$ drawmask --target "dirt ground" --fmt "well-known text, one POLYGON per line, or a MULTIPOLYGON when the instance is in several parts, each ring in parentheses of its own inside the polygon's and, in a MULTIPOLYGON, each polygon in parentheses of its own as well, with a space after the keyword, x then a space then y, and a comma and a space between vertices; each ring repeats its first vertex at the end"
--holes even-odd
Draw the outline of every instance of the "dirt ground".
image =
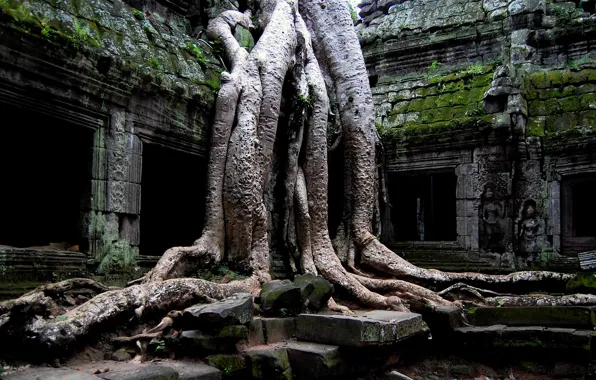
MULTIPOLYGON (((561 380, 581 379, 585 378, 587 367, 582 365, 562 362, 539 363, 533 362, 520 362, 509 365, 503 363, 485 363, 464 359, 453 356, 438 358, 434 357, 409 360, 397 365, 393 369, 415 380, 444 380, 448 379, 467 380, 546 380, 554 379, 561 380)), ((491 352, 486 352, 489 361, 491 352)))

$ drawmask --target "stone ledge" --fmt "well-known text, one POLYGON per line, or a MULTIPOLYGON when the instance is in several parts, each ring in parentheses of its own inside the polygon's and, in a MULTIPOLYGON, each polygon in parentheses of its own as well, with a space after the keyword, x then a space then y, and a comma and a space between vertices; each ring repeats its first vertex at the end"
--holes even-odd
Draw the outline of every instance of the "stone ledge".
POLYGON ((420 314, 377 310, 365 314, 359 317, 336 315, 326 315, 300 314, 297 319, 297 331, 296 335, 299 340, 340 346, 357 347, 385 345, 395 344, 425 331, 427 327, 420 314))

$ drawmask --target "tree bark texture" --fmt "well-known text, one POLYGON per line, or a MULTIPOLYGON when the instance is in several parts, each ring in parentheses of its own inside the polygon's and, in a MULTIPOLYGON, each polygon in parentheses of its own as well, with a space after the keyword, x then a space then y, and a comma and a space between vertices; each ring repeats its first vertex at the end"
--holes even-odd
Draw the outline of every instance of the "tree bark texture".
MULTIPOLYGON (((260 0, 255 8, 258 24, 253 26, 249 12, 224 11, 209 24, 208 36, 224 45, 229 71, 222 73, 222 85, 218 95, 212 131, 208 170, 205 225, 201 237, 190 247, 175 247, 166 251, 153 270, 144 277, 142 284, 116 290, 95 287, 101 294, 54 320, 46 318, 52 299, 51 289, 40 290, 9 303, 0 303, 0 329, 21 324, 29 338, 45 349, 71 346, 93 331, 109 327, 109 322, 125 317, 141 317, 147 313, 164 314, 202 300, 220 299, 238 291, 257 292, 261 283, 269 280, 269 234, 268 209, 264 199, 276 138, 286 135, 288 151, 283 174, 283 235, 289 258, 298 272, 319 274, 346 291, 357 301, 370 308, 405 310, 413 303, 426 307, 449 306, 455 304, 442 296, 457 288, 468 286, 486 304, 586 305, 595 303, 595 296, 500 296, 484 298, 477 288, 512 292, 544 288, 562 290, 572 275, 547 272, 521 272, 508 275, 488 275, 477 273, 450 273, 414 266, 381 244, 375 235, 379 230, 379 192, 383 190, 382 173, 379 169, 380 143, 375 127, 373 101, 363 57, 346 0, 260 0), (342 219, 333 243, 329 231, 328 187, 329 183, 328 148, 341 150, 344 165, 342 219), (202 266, 223 262, 252 275, 248 280, 219 284, 197 279, 174 279, 191 273, 202 266), (249 54, 233 37, 236 26, 258 30, 261 36, 249 54), (340 126, 337 142, 328 144, 327 133, 330 115, 334 116, 333 125, 340 126), (371 278, 358 269, 361 264, 386 279, 371 278), (292 99, 282 99, 283 88, 289 84, 293 89, 292 99), (279 122, 282 111, 289 115, 287 125, 279 122), (278 128, 288 128, 287 133, 277 134, 278 128), (437 292, 455 284, 449 291, 437 292)), ((330 308, 346 312, 344 308, 331 301, 330 308)))

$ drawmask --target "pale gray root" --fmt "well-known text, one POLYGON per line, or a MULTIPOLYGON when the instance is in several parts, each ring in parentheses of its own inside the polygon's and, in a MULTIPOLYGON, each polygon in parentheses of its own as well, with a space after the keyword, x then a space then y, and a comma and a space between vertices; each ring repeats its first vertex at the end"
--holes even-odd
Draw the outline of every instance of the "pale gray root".
POLYGON ((592 306, 596 305, 596 295, 586 294, 578 294, 559 296, 555 296, 544 294, 536 294, 532 295, 508 296, 490 297, 484 298, 484 303, 488 306, 559 306, 592 306))
MULTIPOLYGON (((91 279, 81 278, 73 278, 55 283, 42 285, 14 300, 4 301, 0 302, 0 316, 10 313, 13 309, 21 311, 31 309, 38 314, 43 314, 49 311, 53 303, 52 299, 68 291, 78 289, 88 289, 99 294, 107 291, 111 288, 91 279)), ((3 324, 0 321, 0 326, 3 324)))
POLYGON ((112 327, 109 323, 120 317, 127 316, 134 316, 136 311, 140 309, 152 313, 166 313, 172 310, 178 310, 198 302, 202 302, 206 297, 210 299, 221 299, 240 291, 254 293, 260 284, 256 276, 242 281, 236 281, 226 284, 219 284, 199 279, 174 279, 161 282, 155 282, 104 292, 83 304, 66 312, 60 319, 48 319, 36 318, 25 326, 27 335, 49 354, 52 349, 68 349, 88 335, 91 330, 97 331, 112 327))
POLYGON ((281 99, 281 91, 286 75, 293 64, 296 41, 294 26, 294 12, 290 5, 284 1, 260 4, 267 14, 272 9, 271 15, 263 16, 265 28, 262 35, 252 51, 245 65, 246 81, 238 103, 237 124, 230 138, 224 182, 224 209, 226 221, 226 234, 228 261, 250 270, 258 270, 264 277, 268 271, 269 260, 268 255, 267 221, 263 197, 263 190, 271 159, 279 115, 281 99))
POLYGON ((375 279, 352 274, 351 276, 355 278, 361 283, 369 289, 373 291, 385 294, 390 293, 405 301, 416 301, 425 305, 433 307, 440 306, 454 306, 454 303, 445 299, 438 294, 428 289, 409 282, 398 280, 391 280, 375 279))
POLYGON ((493 275, 470 272, 445 272, 433 269, 426 269, 415 266, 393 252, 381 243, 373 236, 369 234, 370 241, 363 246, 361 257, 362 263, 374 268, 384 273, 390 274, 402 279, 436 286, 449 285, 460 282, 464 282, 472 286, 481 286, 485 288, 514 284, 525 285, 535 284, 539 286, 544 284, 559 285, 562 289, 574 275, 570 274, 542 271, 529 271, 517 272, 506 275, 493 275))
POLYGON ((333 298, 330 298, 328 302, 327 307, 330 311, 338 312, 345 315, 354 315, 354 314, 348 307, 341 305, 337 304, 337 303, 333 298))
POLYGON ((224 226, 224 215, 222 199, 223 189, 223 183, 229 139, 236 114, 237 104, 245 74, 243 66, 247 59, 248 52, 237 43, 232 32, 236 25, 241 25, 248 29, 251 25, 250 18, 247 14, 234 11, 226 11, 210 23, 207 33, 212 38, 222 41, 232 68, 231 74, 224 72, 221 77, 222 85, 216 101, 216 111, 212 131, 208 166, 206 196, 205 223, 201 237, 190 247, 174 247, 167 250, 153 269, 144 277, 144 282, 161 281, 169 278, 182 277, 199 267, 220 262, 223 258, 225 237, 224 226))
POLYGON ((128 342, 140 339, 151 339, 162 336, 166 330, 172 327, 176 319, 179 319, 182 315, 181 311, 174 310, 169 312, 160 322, 158 325, 150 329, 143 331, 143 333, 139 334, 129 337, 117 337, 112 339, 113 341, 118 342, 128 342))
POLYGON ((454 291, 465 288, 472 289, 481 294, 485 296, 509 296, 512 294, 504 294, 485 289, 483 289, 471 286, 465 283, 456 283, 441 291, 437 292, 437 295, 444 296, 454 291))
MULTIPOLYGON (((307 195, 311 222, 311 244, 315 266, 320 274, 331 282, 344 288, 360 302, 371 307, 382 308, 389 308, 397 310, 407 310, 397 297, 385 297, 370 291, 356 280, 349 276, 333 249, 328 231, 328 203, 327 188, 328 182, 327 159, 327 122, 329 106, 325 85, 317 60, 312 49, 310 35, 301 17, 297 16, 296 30, 304 36, 306 56, 305 71, 311 92, 310 94, 312 105, 305 135, 306 143, 303 169, 305 174, 307 195)), ((329 27, 335 27, 332 22, 329 27)), ((333 28, 329 33, 335 33, 333 28)))
POLYGON ((311 218, 309 214, 306 183, 305 177, 302 168, 299 168, 296 180, 295 195, 295 201, 296 230, 299 244, 301 251, 300 260, 300 264, 302 272, 316 275, 317 273, 316 267, 314 263, 311 241, 311 218))
MULTIPOLYGON (((283 236, 285 240, 285 244, 291 256, 289 261, 295 274, 297 270, 294 260, 300 261, 300 250, 297 244, 297 236, 294 204, 296 181, 298 175, 300 151, 303 144, 304 126, 306 115, 304 107, 292 107, 292 111, 289 118, 288 133, 288 156, 286 164, 284 184, 285 191, 283 229, 283 236)), ((297 89, 299 99, 307 99, 309 95, 303 68, 302 60, 299 59, 293 70, 293 77, 295 85, 297 89)), ((300 43, 297 48, 300 49, 300 43)))

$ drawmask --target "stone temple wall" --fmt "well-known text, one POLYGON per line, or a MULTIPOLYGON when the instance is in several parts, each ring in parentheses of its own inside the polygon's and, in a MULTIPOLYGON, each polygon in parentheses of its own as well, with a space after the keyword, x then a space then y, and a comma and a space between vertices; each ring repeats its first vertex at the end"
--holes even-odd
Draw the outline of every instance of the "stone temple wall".
MULTIPOLYGON (((73 160, 90 160, 80 204, 78 248, 86 254, 48 250, 43 247, 30 250, 1 246, 7 236, 0 236, 0 284, 8 283, 49 281, 80 274, 88 269, 105 273, 129 272, 135 265, 148 259, 139 256, 143 147, 147 144, 157 145, 206 159, 209 129, 222 66, 212 49, 192 36, 192 27, 185 13, 186 1, 136 1, 134 7, 121 0, 0 0, 0 106, 12 109, 13 115, 3 120, 3 128, 34 128, 19 122, 19 113, 39 114, 40 120, 58 119, 57 124, 70 124, 76 129, 91 130, 93 138, 88 141, 72 140, 71 144, 87 144, 90 158, 73 156, 73 160), (29 265, 32 262, 54 263, 50 265, 29 265)), ((33 151, 29 159, 45 160, 53 157, 40 157, 33 151)), ((40 192, 45 187, 64 184, 40 184, 40 192)), ((10 223, 10 215, 3 215, 3 223, 10 223)), ((17 160, 0 165, 21 165, 17 160)), ((198 176, 191 181, 203 182, 198 176)), ((37 133, 32 129, 30 139, 37 133)), ((16 201, 2 198, 2 202, 16 201)))
POLYGON ((398 253, 421 265, 454 270, 510 270, 534 267, 568 270, 579 269, 577 253, 596 249, 596 228, 589 227, 594 216, 590 207, 596 174, 592 153, 594 143, 596 72, 596 19, 593 1, 571 2, 528 0, 440 0, 378 1, 364 0, 360 7, 360 19, 357 23, 375 101, 377 126, 386 148, 386 172, 390 199, 385 208, 382 239, 398 253), (456 205, 452 209, 438 208, 433 202, 447 197, 456 205), (421 190, 416 193, 402 189, 412 183, 418 183, 421 190), (433 234, 434 230, 449 229, 453 224, 454 234, 433 234), (450 182, 441 179, 441 175, 456 178, 450 182))

